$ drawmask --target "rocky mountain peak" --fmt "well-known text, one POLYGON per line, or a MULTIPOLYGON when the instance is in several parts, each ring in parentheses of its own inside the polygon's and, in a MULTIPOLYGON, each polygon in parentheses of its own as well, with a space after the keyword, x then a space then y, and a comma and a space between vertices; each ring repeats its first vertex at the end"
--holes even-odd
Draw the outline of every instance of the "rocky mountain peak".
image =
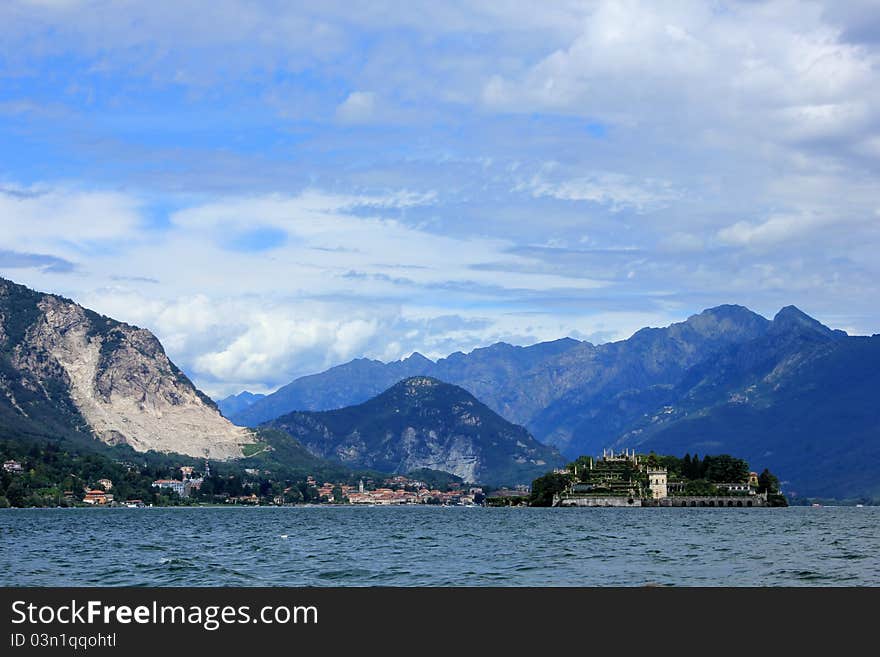
POLYGON ((397 383, 390 388, 383 394, 392 397, 402 396, 406 398, 416 399, 432 395, 436 389, 446 386, 451 388, 455 387, 429 376, 412 376, 397 383))
POLYGON ((266 397, 266 395, 245 390, 237 394, 230 395, 217 401, 216 404, 219 408, 224 416, 228 418, 233 414, 247 408, 262 399, 266 397))
POLYGON ((810 334, 831 339, 847 334, 842 331, 835 331, 805 313, 792 304, 781 309, 775 316, 769 328, 770 332, 774 334, 789 333, 810 334))
POLYGON ((472 482, 493 483, 524 483, 563 461, 557 451, 538 442, 522 427, 508 422, 460 387, 426 376, 414 376, 397 383, 381 394, 360 404, 330 411, 288 413, 262 426, 284 431, 302 443, 316 456, 335 459, 353 466, 403 474, 423 467, 448 472, 472 482))
POLYGON ((743 306, 731 304, 726 304, 707 309, 696 315, 690 317, 683 323, 699 334, 716 339, 723 336, 736 337, 755 337, 764 331, 769 324, 767 319, 743 306))
POLYGON ((434 378, 426 376, 413 376, 402 381, 397 385, 406 390, 407 394, 419 394, 420 391, 424 389, 435 388, 446 384, 434 378))
POLYGON ((416 364, 433 365, 433 361, 428 358, 419 352, 417 351, 411 354, 408 358, 404 359, 406 363, 416 364))

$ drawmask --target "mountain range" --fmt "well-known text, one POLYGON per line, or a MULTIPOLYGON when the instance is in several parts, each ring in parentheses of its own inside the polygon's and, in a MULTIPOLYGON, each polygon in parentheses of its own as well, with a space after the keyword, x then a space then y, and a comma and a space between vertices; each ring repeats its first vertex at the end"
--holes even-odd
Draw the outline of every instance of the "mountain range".
POLYGON ((880 500, 880 336, 851 336, 822 324, 791 305, 769 320, 741 306, 721 305, 664 328, 645 328, 626 340, 596 345, 567 338, 525 347, 501 343, 434 361, 418 354, 390 364, 361 359, 294 381, 267 397, 245 393, 219 403, 224 413, 169 359, 159 341, 149 331, 102 316, 60 296, 41 293, 0 278, 0 440, 65 439, 91 445, 246 462, 255 459, 282 467, 317 468, 323 464, 398 472, 427 467, 486 482, 518 483, 560 462, 558 450, 567 457, 599 453, 605 446, 668 453, 733 454, 778 473, 789 493, 812 497, 880 500))
POLYGON ((583 343, 570 338, 523 347, 499 343, 467 353, 457 352, 444 359, 434 362, 417 352, 405 359, 389 363, 363 358, 356 359, 318 374, 298 378, 271 394, 242 406, 240 400, 246 392, 219 400, 218 405, 227 417, 244 426, 254 426, 293 410, 327 410, 360 403, 380 393, 399 381, 412 376, 422 375, 461 385, 511 421, 522 423, 529 418, 525 407, 537 407, 541 402, 519 392, 519 377, 547 360, 583 343), (508 400, 505 393, 512 395, 508 400))
POLYGON ((319 374, 299 378, 270 395, 236 411, 224 399, 219 402, 220 409, 239 425, 253 426, 294 410, 327 410, 360 403, 408 376, 424 375, 461 386, 507 420, 527 427, 540 441, 556 446, 570 457, 596 452, 619 436, 633 419, 657 406, 692 367, 728 347, 757 339, 767 331, 771 322, 744 307, 727 305, 713 308, 665 328, 644 328, 626 340, 598 345, 569 338, 522 347, 499 343, 464 354, 459 352, 434 362, 417 353, 406 359, 386 364, 374 360, 358 359, 319 374))
POLYGON ((295 410, 324 410, 361 403, 402 378, 420 374, 461 386, 507 420, 525 426, 539 441, 557 447, 568 457, 599 453, 604 446, 633 447, 671 453, 734 453, 780 473, 789 490, 807 496, 880 498, 880 476, 874 471, 880 462, 880 372, 877 358, 880 336, 852 336, 825 326, 793 306, 783 307, 771 321, 741 306, 723 304, 664 328, 643 328, 627 340, 598 345, 567 338, 522 348, 502 343, 432 361, 419 354, 391 363, 361 359, 294 381, 230 417, 240 424, 257 424, 295 410))

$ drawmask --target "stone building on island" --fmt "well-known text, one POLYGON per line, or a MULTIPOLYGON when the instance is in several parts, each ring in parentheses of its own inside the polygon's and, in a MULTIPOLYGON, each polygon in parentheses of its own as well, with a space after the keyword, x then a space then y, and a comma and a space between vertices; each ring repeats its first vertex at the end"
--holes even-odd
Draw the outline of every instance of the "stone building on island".
POLYGON ((655 457, 646 457, 628 449, 617 453, 612 450, 604 450, 601 458, 581 458, 563 473, 570 477, 568 488, 554 496, 554 506, 606 507, 761 507, 769 505, 767 493, 757 493, 758 479, 756 473, 750 472, 747 480, 741 481, 713 483, 698 494, 689 493, 686 481, 670 481, 667 468, 659 464, 655 457))
POLYGON ((647 466, 646 471, 650 493, 652 499, 661 499, 666 498, 668 494, 667 477, 667 469, 664 467, 655 467, 647 466))

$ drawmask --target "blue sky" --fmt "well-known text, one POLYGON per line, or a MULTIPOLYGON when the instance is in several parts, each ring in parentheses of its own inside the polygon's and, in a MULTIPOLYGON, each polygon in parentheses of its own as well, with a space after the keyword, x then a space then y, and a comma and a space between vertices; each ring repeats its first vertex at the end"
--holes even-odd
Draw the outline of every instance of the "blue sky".
POLYGON ((0 274, 39 289, 61 293, 109 315, 154 330, 174 359, 211 395, 267 389, 357 356, 394 360, 417 350, 433 358, 502 340, 523 344, 568 335, 597 342, 625 338, 643 325, 664 325, 720 303, 740 303, 771 317, 782 305, 795 304, 826 323, 856 333, 877 333, 880 235, 880 74, 880 13, 871 2, 559 2, 530 6, 517 2, 213 2, 114 2, 94 0, 10 0, 0 10, 0 274))

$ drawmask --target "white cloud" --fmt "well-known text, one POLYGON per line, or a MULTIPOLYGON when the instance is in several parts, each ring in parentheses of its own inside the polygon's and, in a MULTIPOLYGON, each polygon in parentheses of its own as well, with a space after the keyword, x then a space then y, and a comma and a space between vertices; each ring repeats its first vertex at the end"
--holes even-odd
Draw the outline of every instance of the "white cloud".
POLYGON ((801 215, 781 215, 772 217, 763 222, 758 223, 743 221, 738 222, 719 231, 718 236, 724 242, 736 245, 760 246, 777 244, 794 238, 808 230, 817 223, 815 218, 801 215))
POLYGON ((587 176, 558 180, 549 180, 545 173, 540 173, 527 182, 518 184, 516 189, 529 191, 535 197, 547 196, 566 201, 588 201, 608 206, 612 212, 627 208, 632 208, 641 211, 662 207, 684 196, 670 182, 649 178, 639 180, 627 175, 616 173, 595 173, 587 176))
POLYGON ((821 5, 780 2, 716 6, 709 3, 652 3, 611 1, 596 3, 580 34, 565 47, 560 47, 537 62, 511 75, 494 74, 485 84, 481 98, 488 107, 516 112, 551 110, 690 139, 699 138, 703 131, 724 130, 735 134, 740 148, 753 148, 756 141, 791 142, 857 134, 878 120, 878 55, 862 46, 841 41, 839 29, 826 23, 821 5))
POLYGON ((376 118, 376 113, 378 109, 378 101, 375 93, 363 91, 354 91, 348 95, 346 99, 337 107, 336 112, 337 119, 345 123, 366 123, 376 118))
POLYGON ((244 331, 226 344, 218 344, 214 350, 198 355, 194 361, 194 371, 199 374, 206 374, 219 381, 246 381, 250 383, 277 380, 279 372, 303 372, 322 369, 358 356, 376 335, 379 328, 379 320, 375 318, 363 319, 319 318, 305 308, 299 308, 299 312, 283 313, 257 312, 247 319, 247 325, 244 331))
MULTIPOLYGON (((13 278, 35 288, 63 293, 104 314, 154 330, 173 357, 210 393, 222 393, 244 387, 260 389, 364 355, 389 359, 420 350, 442 355, 459 348, 475 348, 489 339, 522 336, 553 338, 554 333, 532 327, 507 333, 496 324, 506 311, 496 303, 499 297, 568 289, 582 291, 605 285, 589 278, 527 270, 530 258, 508 254, 512 243, 502 239, 449 237, 420 230, 391 219, 369 216, 370 210, 397 209, 434 202, 434 195, 395 191, 382 195, 334 195, 311 190, 297 196, 273 195, 229 198, 195 205, 170 213, 170 226, 144 240, 137 200, 120 194, 63 193, 44 186, 39 196, 20 198, 7 193, 3 202, 17 210, 5 214, 11 228, 24 218, 50 222, 39 231, 20 230, 15 237, 24 242, 38 234, 47 254, 61 253, 72 240, 86 240, 92 247, 75 276, 32 270, 15 270, 13 278), (238 231, 269 226, 283 230, 290 239, 269 253, 227 249, 224 238, 238 231), (429 316, 407 316, 405 308, 434 307, 429 316), (452 324, 434 321, 445 314, 457 317, 452 324)), ((14 242, 7 234, 0 247, 14 242)))
MULTIPOLYGON (((528 261, 505 253, 513 245, 509 240, 480 237, 456 238, 417 229, 395 220, 347 213, 357 207, 398 207, 431 200, 433 196, 395 192, 384 198, 372 196, 346 197, 321 194, 312 190, 300 196, 269 195, 260 197, 232 198, 193 207, 173 213, 171 221, 185 231, 197 231, 202 237, 190 236, 194 242, 236 229, 272 226, 284 231, 290 236, 290 245, 280 250, 276 258, 289 260, 288 268, 296 271, 299 293, 309 289, 327 294, 342 294, 352 290, 352 279, 359 278, 358 289, 367 294, 394 293, 402 289, 409 293, 419 287, 451 284, 491 286, 506 289, 588 288, 602 285, 594 280, 540 273, 525 274, 517 271, 517 266, 528 261), (503 264, 488 271, 478 266, 494 262, 503 264)), ((224 261, 228 271, 239 266, 248 270, 241 272, 242 280, 253 279, 255 273, 270 278, 280 265, 279 260, 265 261, 249 256, 226 256, 224 261)))
POLYGON ((0 229, 4 245, 24 250, 44 250, 66 245, 86 247, 95 242, 125 239, 134 235, 141 224, 140 203, 136 198, 118 192, 81 190, 73 187, 24 186, 8 184, 0 186, 0 229))
POLYGON ((169 354, 211 395, 222 396, 245 389, 264 393, 298 376, 315 372, 363 356, 389 361, 405 357, 417 350, 432 358, 444 357, 456 350, 467 351, 502 340, 524 345, 565 336, 604 335, 605 339, 622 339, 644 325, 664 325, 675 319, 675 314, 624 312, 584 312, 561 317, 550 314, 515 313, 478 309, 450 316, 443 306, 400 307, 392 305, 368 306, 354 302, 317 302, 313 300, 194 295, 165 300, 122 284, 74 296, 78 301, 111 316, 150 328, 159 336, 169 354))
POLYGON ((783 130, 782 135, 792 141, 816 140, 832 138, 844 138, 852 134, 860 132, 871 126, 871 109, 864 100, 850 102, 797 105, 783 108, 775 114, 776 122, 783 130))
POLYGON ((153 330, 162 341, 171 357, 176 360, 209 392, 222 394, 248 387, 255 390, 283 383, 292 376, 318 371, 375 349, 377 341, 383 337, 382 328, 394 322, 394 308, 363 309, 356 304, 315 302, 298 299, 278 299, 223 295, 210 296, 203 294, 168 298, 140 291, 129 285, 118 285, 76 295, 77 300, 106 314, 153 330))

